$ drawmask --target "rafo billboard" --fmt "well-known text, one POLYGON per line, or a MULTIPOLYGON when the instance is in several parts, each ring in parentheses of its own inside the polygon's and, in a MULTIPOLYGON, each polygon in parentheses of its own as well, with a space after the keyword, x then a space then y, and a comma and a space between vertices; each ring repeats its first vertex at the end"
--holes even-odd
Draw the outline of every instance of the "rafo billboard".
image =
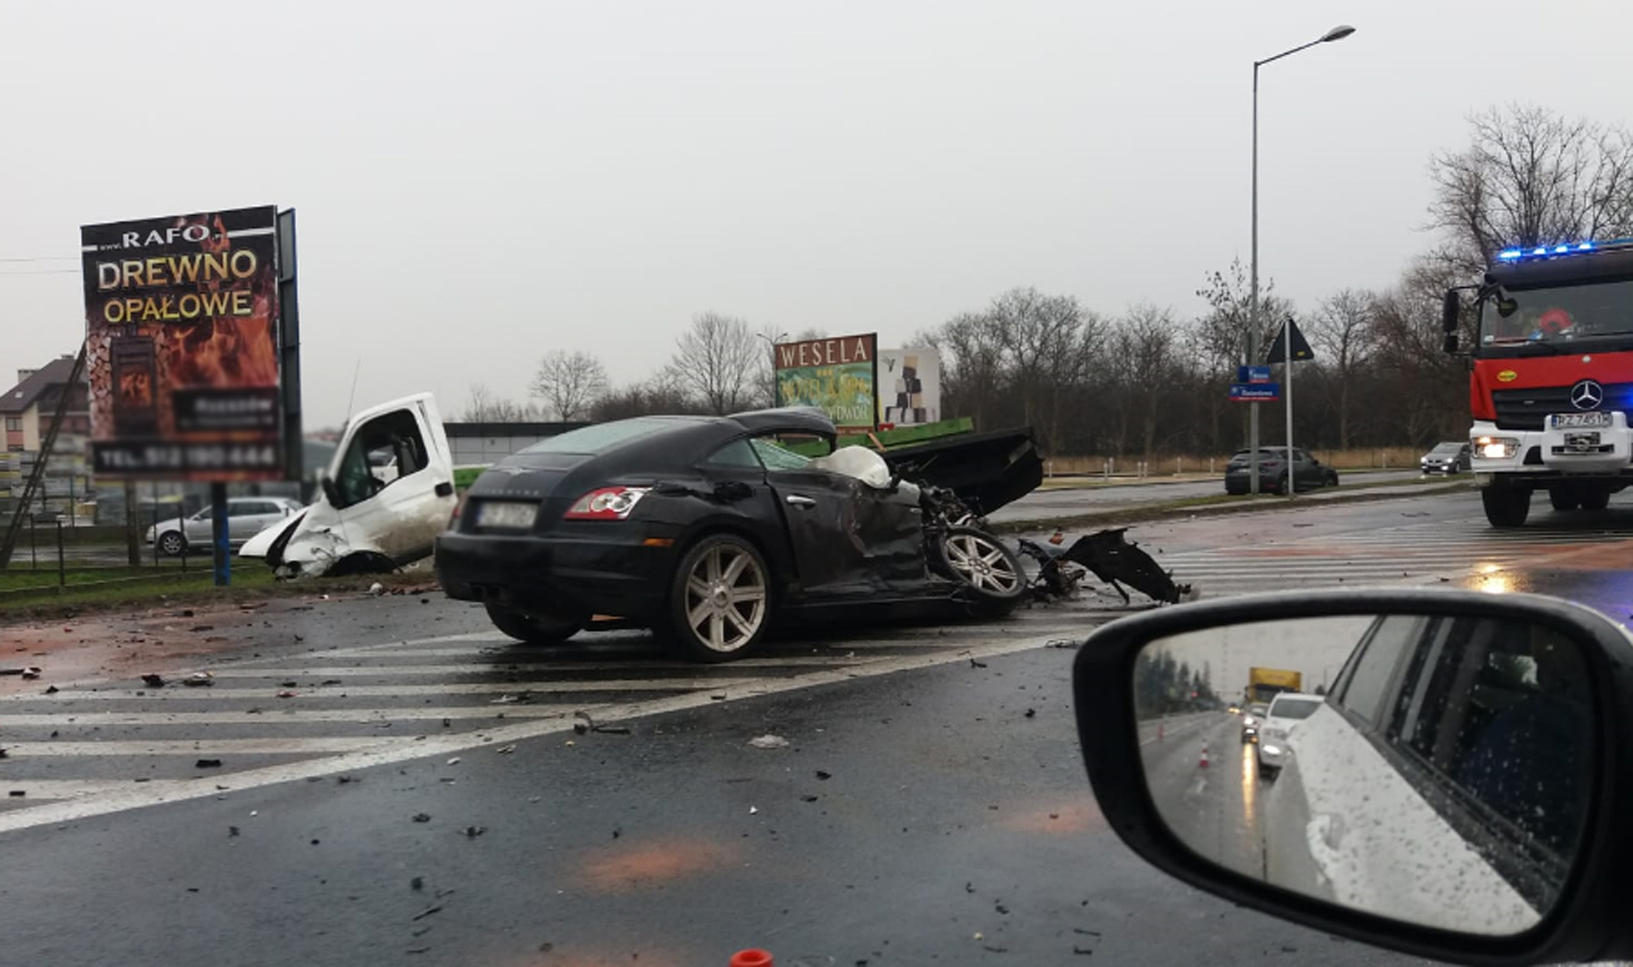
POLYGON ((272 480, 284 475, 278 329, 277 212, 272 206, 86 226, 81 228, 90 393, 93 471, 97 476, 204 481, 272 480))
POLYGON ((778 401, 780 406, 812 406, 821 408, 841 430, 872 430, 877 427, 877 335, 870 333, 778 344, 773 348, 778 401))

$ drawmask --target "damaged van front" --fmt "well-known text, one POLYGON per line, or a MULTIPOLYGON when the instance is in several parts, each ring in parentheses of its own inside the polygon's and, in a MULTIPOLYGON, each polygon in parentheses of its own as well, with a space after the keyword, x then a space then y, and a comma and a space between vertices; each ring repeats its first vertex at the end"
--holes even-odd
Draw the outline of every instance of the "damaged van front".
POLYGON ((293 517, 254 536, 239 552, 241 557, 264 559, 280 577, 390 572, 432 555, 437 535, 445 528, 456 503, 452 456, 433 395, 424 392, 365 410, 352 419, 324 477, 317 501, 293 517))

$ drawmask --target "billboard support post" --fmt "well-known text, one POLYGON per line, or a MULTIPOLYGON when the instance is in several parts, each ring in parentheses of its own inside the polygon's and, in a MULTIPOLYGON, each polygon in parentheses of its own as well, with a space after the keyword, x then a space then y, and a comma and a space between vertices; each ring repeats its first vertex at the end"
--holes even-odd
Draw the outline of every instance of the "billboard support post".
POLYGON ((226 587, 230 585, 230 534, 226 485, 222 483, 211 483, 210 492, 212 508, 212 537, 214 580, 214 585, 218 587, 226 587))

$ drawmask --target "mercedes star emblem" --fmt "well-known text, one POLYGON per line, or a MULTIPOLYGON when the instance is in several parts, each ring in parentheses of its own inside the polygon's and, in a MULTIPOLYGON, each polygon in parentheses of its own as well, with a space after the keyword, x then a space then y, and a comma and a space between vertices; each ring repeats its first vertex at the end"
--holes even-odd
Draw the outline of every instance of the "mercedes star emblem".
POLYGON ((1570 393, 1570 399, 1573 406, 1579 410, 1596 410, 1604 400, 1604 390, 1600 383, 1594 380, 1588 379, 1580 381, 1573 386, 1570 393))

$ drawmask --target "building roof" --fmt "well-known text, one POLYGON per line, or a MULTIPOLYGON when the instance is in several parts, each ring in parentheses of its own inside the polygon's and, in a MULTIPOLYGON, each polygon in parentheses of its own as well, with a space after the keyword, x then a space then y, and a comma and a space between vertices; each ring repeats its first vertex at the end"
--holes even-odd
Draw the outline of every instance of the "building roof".
POLYGON ((74 355, 65 355, 51 361, 24 380, 5 392, 4 396, 0 398, 0 414, 19 414, 24 412, 38 400, 50 387, 66 384, 72 372, 75 360, 74 355))

